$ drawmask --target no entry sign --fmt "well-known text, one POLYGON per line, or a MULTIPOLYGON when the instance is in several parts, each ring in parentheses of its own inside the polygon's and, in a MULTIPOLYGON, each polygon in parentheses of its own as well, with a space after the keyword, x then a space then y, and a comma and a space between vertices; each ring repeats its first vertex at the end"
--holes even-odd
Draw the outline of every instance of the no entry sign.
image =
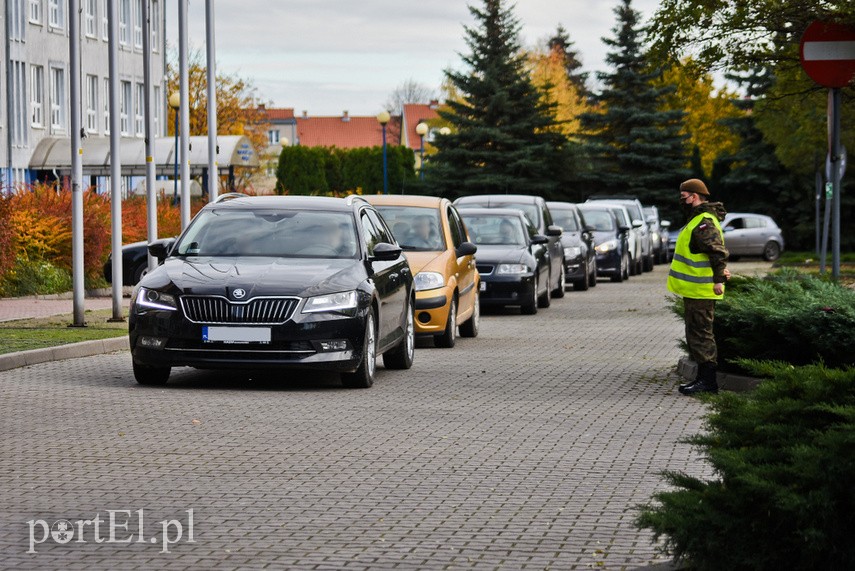
POLYGON ((800 48, 801 64, 807 75, 817 83, 827 88, 841 88, 847 86, 855 76, 855 28, 842 24, 816 21, 809 25, 802 37, 800 48))

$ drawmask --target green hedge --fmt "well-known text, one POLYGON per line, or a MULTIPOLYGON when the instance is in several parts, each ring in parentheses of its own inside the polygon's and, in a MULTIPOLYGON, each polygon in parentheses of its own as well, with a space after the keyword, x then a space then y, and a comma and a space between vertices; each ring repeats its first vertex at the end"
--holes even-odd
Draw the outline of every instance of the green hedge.
POLYGON ((798 368, 786 363, 765 363, 741 361, 740 365, 757 376, 771 377, 749 394, 724 393, 709 400, 713 411, 707 416, 705 433, 688 439, 712 465, 716 477, 709 481, 678 472, 666 472, 667 482, 676 489, 654 495, 655 502, 641 507, 636 525, 653 530, 656 540, 664 539, 664 551, 700 570, 772 570, 855 569, 855 544, 852 540, 855 518, 855 369, 835 370, 818 364, 798 368))
MULTIPOLYGON (((724 300, 717 303, 714 329, 719 352, 719 363, 726 368, 742 358, 785 361, 797 366, 821 361, 832 367, 855 366, 855 291, 828 280, 791 271, 783 271, 766 278, 735 278, 728 283, 724 300)), ((679 302, 675 309, 679 314, 683 310, 679 302)))
MULTIPOLYGON (((348 149, 317 147, 292 146, 281 149, 277 171, 277 191, 281 193, 298 194, 342 194, 360 189, 366 194, 383 192, 383 168, 382 147, 371 147, 348 149)), ((387 167, 390 193, 400 193, 416 180, 414 152, 406 146, 387 146, 387 167)))

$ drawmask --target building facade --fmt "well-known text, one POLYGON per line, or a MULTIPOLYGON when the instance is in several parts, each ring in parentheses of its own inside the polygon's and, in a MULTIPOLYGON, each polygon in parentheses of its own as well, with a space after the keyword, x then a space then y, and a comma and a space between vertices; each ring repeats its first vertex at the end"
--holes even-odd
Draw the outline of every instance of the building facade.
MULTIPOLYGON (((5 96, 0 112, 0 184, 5 187, 58 178, 55 174, 31 169, 30 160, 39 142, 46 138, 66 138, 70 136, 69 17, 67 0, 4 0, 3 22, 0 31, 2 64, 2 92, 5 96)), ((119 109, 122 138, 144 138, 143 29, 143 1, 148 2, 151 19, 152 75, 155 102, 153 106, 156 136, 166 134, 166 81, 165 0, 118 0, 119 46, 117 64, 119 76, 119 109)), ((107 0, 80 0, 81 116, 84 137, 109 137, 109 89, 107 0)))

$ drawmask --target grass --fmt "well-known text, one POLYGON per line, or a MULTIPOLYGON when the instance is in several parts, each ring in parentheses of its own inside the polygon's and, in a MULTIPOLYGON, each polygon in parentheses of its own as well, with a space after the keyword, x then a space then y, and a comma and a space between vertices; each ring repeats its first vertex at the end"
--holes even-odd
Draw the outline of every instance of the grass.
POLYGON ((113 315, 110 309, 85 312, 86 327, 67 327, 72 320, 71 315, 65 315, 0 322, 0 354, 51 347, 84 341, 111 338, 127 335, 127 322, 109 323, 108 319, 113 315))
MULTIPOLYGON (((777 265, 814 264, 819 265, 819 255, 812 251, 794 251, 796 252, 784 251, 776 262, 777 265)), ((855 264, 855 252, 841 252, 841 263, 855 264)), ((831 261, 831 250, 827 251, 827 264, 830 265, 831 261)))

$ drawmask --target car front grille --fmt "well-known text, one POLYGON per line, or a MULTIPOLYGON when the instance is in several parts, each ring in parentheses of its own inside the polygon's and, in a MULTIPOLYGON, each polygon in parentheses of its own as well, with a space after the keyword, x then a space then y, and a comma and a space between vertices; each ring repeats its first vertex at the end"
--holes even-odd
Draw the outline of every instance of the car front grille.
POLYGON ((494 265, 477 264, 476 267, 480 275, 491 275, 494 270, 494 265))
POLYGON ((182 309, 187 319, 195 323, 212 324, 280 324, 284 323, 290 319, 299 301, 297 298, 274 297, 257 298, 241 303, 235 303, 221 296, 181 296, 182 309))

